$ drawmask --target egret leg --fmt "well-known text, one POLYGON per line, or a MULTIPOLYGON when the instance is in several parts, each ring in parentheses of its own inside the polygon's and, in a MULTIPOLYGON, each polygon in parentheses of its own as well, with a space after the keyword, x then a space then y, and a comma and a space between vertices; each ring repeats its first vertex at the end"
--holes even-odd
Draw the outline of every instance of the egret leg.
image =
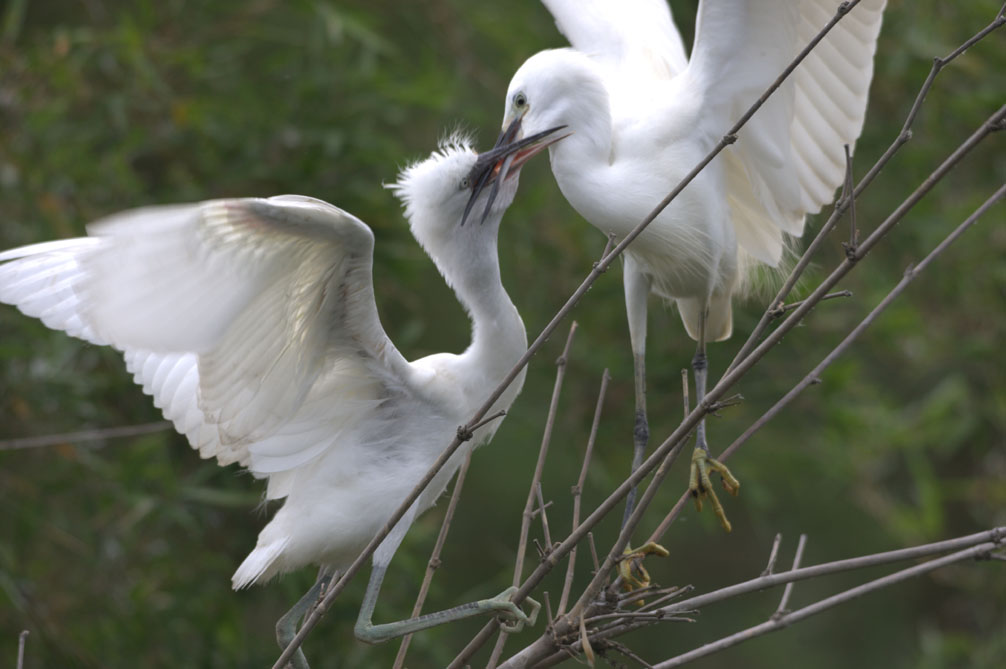
POLYGON ((353 632, 357 638, 368 643, 377 643, 447 623, 489 613, 499 613, 511 620, 502 626, 506 632, 517 632, 535 623, 540 607, 539 603, 530 598, 526 598, 531 609, 528 614, 511 601, 517 590, 516 586, 509 588, 493 598, 468 603, 445 610, 391 623, 373 624, 372 620, 380 590, 388 565, 401 542, 414 517, 416 506, 403 517, 374 553, 372 571, 353 632))
MULTIPOLYGON (((314 584, 289 611, 282 616, 276 623, 276 630, 277 642, 281 649, 285 649, 291 642, 296 634, 298 624, 313 607, 317 602, 334 575, 335 571, 328 568, 322 567, 314 584)), ((298 648, 289 665, 296 669, 310 669, 302 649, 298 648)))
MULTIPOLYGON (((645 361, 647 326, 647 302, 651 289, 652 279, 644 273, 630 254, 626 254, 624 268, 624 286, 626 306, 634 364, 635 413, 633 432, 633 455, 631 463, 630 474, 634 473, 642 464, 649 438, 649 431, 646 406, 645 361)), ((648 586, 650 581, 649 575, 642 562, 649 555, 667 556, 668 552, 663 547, 651 542, 642 547, 635 549, 627 544, 619 565, 623 587, 629 590, 648 586)), ((638 486, 633 486, 627 497, 622 526, 627 523, 634 509, 638 486)))
POLYGON ((371 620, 387 566, 375 563, 371 575, 354 631, 357 638, 368 643, 377 643, 439 625, 480 615, 498 613, 510 619, 509 623, 502 624, 503 631, 512 633, 521 631, 525 626, 534 626, 541 604, 530 598, 526 598, 531 608, 529 613, 525 613, 522 609, 512 602, 512 596, 517 593, 518 587, 510 587, 495 597, 464 604, 448 609, 400 621, 374 625, 371 620))
MULTIPOLYGON (((626 306, 634 364, 635 415, 633 431, 633 455, 631 463, 630 474, 635 472, 643 461, 649 437, 649 433, 646 404, 645 361, 647 326, 647 302, 651 287, 651 279, 643 273, 631 255, 627 254, 624 269, 624 286, 626 306)), ((627 496, 622 525, 624 526, 633 512, 638 487, 634 485, 627 496)))
MULTIPOLYGON (((723 486, 730 494, 736 496, 739 491, 740 483, 725 465, 712 458, 706 438, 705 415, 696 427, 696 446, 693 452, 690 475, 689 490, 695 500, 696 508, 701 512, 703 499, 708 497, 716 515, 725 531, 730 532, 732 527, 711 483, 710 472, 720 473, 723 486)), ((698 345, 692 364, 695 381, 697 405, 701 405, 705 398, 708 366, 705 343, 707 308, 700 313, 698 345)))

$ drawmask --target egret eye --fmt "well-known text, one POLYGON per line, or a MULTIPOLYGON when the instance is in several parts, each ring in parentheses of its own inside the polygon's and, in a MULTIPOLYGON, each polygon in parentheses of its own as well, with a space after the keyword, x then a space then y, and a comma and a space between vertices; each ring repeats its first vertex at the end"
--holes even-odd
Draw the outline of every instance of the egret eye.
POLYGON ((514 106, 517 108, 524 108, 527 104, 527 100, 526 96, 522 93, 518 93, 514 95, 514 106))
POLYGON ((459 186, 459 190, 465 190, 471 188, 471 183, 469 177, 465 175, 460 182, 459 186))

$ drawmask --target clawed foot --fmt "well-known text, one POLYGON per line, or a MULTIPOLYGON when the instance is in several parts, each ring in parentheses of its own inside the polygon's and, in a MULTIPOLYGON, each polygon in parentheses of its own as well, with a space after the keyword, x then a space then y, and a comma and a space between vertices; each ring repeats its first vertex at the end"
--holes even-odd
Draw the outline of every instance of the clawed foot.
POLYGON ((529 597, 525 597, 525 601, 530 605, 530 612, 526 613, 511 600, 518 590, 517 586, 512 586, 493 598, 481 602, 482 607, 488 610, 496 611, 513 621, 501 623, 501 629, 508 633, 516 633, 522 631, 526 626, 530 627, 534 625, 541 607, 540 603, 529 597))
POLYGON ((732 527, 718 498, 710 480, 710 471, 720 474, 723 486, 732 496, 738 496, 740 484, 725 465, 710 457, 706 451, 700 447, 696 447, 693 453, 691 464, 689 491, 694 498, 697 510, 701 512, 703 498, 709 497, 715 513, 725 531, 730 532, 732 527))
MULTIPOLYGON (((656 555, 660 557, 666 557, 670 554, 663 546, 651 541, 638 548, 633 549, 627 546, 619 563, 618 568, 622 581, 622 589, 628 592, 648 587, 651 582, 650 576, 643 565, 643 559, 649 555, 656 555)), ((640 605, 644 602, 640 601, 640 605)))

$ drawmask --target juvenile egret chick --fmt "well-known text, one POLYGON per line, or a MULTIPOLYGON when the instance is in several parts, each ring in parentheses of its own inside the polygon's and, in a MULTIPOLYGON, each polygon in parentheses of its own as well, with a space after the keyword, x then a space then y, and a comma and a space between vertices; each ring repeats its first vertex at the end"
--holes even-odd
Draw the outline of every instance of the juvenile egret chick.
MULTIPOLYGON (((284 647, 325 583, 357 556, 412 490, 445 447, 527 349, 525 328, 500 279, 496 239, 502 215, 515 196, 521 165, 554 140, 551 130, 517 142, 505 141, 481 156, 461 137, 447 141, 427 159, 404 170, 393 188, 404 204, 411 228, 473 320, 472 343, 462 354, 442 353, 408 362, 387 337, 377 314, 372 284, 373 232, 357 218, 326 202, 302 196, 221 200, 129 211, 88 226, 89 237, 44 243, 0 253, 0 300, 74 336, 121 350, 134 377, 202 457, 246 467, 257 477, 267 479, 267 498, 286 500, 232 578, 236 590, 310 564, 322 566, 318 582, 276 628, 284 647), (461 223, 467 207, 482 218, 461 223)), ((370 624, 384 571, 414 518, 433 504, 469 450, 491 439, 499 421, 479 428, 436 477, 374 553, 372 574, 356 627, 357 637, 373 642, 486 612, 509 616, 514 631, 534 622, 536 605, 529 616, 509 600, 513 589, 474 604, 397 623, 370 624)), ((522 375, 495 404, 493 410, 507 410, 521 389, 522 375)), ((294 664, 307 666, 302 652, 294 664)))
MULTIPOLYGON (((514 74, 507 93, 504 127, 519 121, 528 135, 559 124, 569 126, 571 138, 550 148, 551 168, 562 193, 581 216, 601 231, 623 239, 706 154, 833 15, 840 0, 702 0, 699 5, 694 46, 689 60, 664 0, 542 0, 573 47, 544 51, 529 58, 514 74)), ((698 342, 693 362, 698 403, 704 399, 707 367, 706 342, 728 339, 732 330, 731 297, 744 291, 746 274, 758 263, 776 267, 784 254, 786 236, 800 237, 806 216, 830 202, 844 175, 844 144, 853 145, 862 128, 874 53, 885 0, 863 0, 838 24, 740 132, 737 143, 723 151, 642 233, 625 252, 624 287, 635 374, 636 410, 633 469, 641 462, 648 437, 645 396, 645 352, 648 293, 676 304, 688 335, 698 342)), ((704 421, 698 426, 690 488, 698 506, 708 493, 722 525, 731 528, 709 484, 709 471, 720 471, 726 488, 736 495, 739 484, 724 466, 710 457, 704 421)), ((633 505, 633 490, 627 503, 626 519, 633 505)))

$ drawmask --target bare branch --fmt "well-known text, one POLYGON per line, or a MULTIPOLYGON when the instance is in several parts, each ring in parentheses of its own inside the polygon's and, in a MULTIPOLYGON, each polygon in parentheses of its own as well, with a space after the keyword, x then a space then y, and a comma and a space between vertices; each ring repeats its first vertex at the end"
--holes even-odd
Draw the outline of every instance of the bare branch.
MULTIPOLYGON (((558 404, 563 385, 568 359, 574 336, 578 327, 576 321, 572 322, 562 354, 556 361, 557 371, 537 461, 522 516, 522 522, 515 560, 513 586, 520 585, 523 570, 531 521, 533 517, 533 506, 540 483, 558 409, 558 404)), ((487 666, 491 669, 498 661, 508 634, 501 630, 487 666)), ((518 604, 523 600, 515 597, 511 600, 518 604)))
POLYGON ((68 443, 74 443, 144 435, 173 429, 173 423, 166 421, 161 421, 152 423, 79 431, 60 434, 31 437, 16 438, 0 441, 0 451, 44 447, 68 443))
POLYGON ((766 568, 762 571, 762 576, 770 575, 773 573, 782 537, 781 533, 777 533, 775 536, 766 568))
MULTIPOLYGON (((794 582, 790 582, 785 585, 784 591, 779 604, 772 616, 773 620, 781 617, 786 615, 788 603, 794 586, 794 582)), ((806 543, 807 535, 802 533, 799 538, 798 545, 794 557, 793 564, 791 570, 795 570, 799 568, 806 543)))
POLYGON ((948 565, 982 556, 997 547, 998 543, 988 542, 890 574, 842 592, 790 613, 778 617, 774 616, 770 620, 676 657, 655 665, 655 669, 669 669, 733 646, 742 642, 785 627, 833 607, 869 593, 927 573, 948 565))
MULTIPOLYGON (((603 373, 590 432, 588 439, 580 472, 576 485, 572 489, 573 497, 572 528, 575 529, 579 523, 582 492, 590 464, 599 426, 602 408, 610 379, 609 371, 606 367, 603 373)), ((575 545, 570 552, 564 583, 556 615, 563 615, 566 609, 574 577, 577 548, 575 545)))
MULTIPOLYGON (((804 299, 790 304, 784 304, 780 303, 770 309, 770 317, 774 319, 782 316, 804 304, 804 299)), ((827 294, 820 299, 821 302, 842 297, 852 297, 853 293, 848 289, 827 294)))
POLYGON ((18 669, 23 669, 27 636, 30 634, 29 630, 23 630, 19 633, 18 644, 18 649, 16 667, 18 669))
POLYGON ((848 243, 843 244, 847 257, 851 254, 855 254, 858 245, 859 235, 856 220, 856 214, 855 197, 853 197, 854 189, 852 158, 849 145, 845 143, 844 150, 846 168, 842 194, 842 199, 847 200, 849 209, 850 219, 850 235, 848 243))
POLYGON ((542 485, 538 480, 535 492, 537 501, 539 506, 538 511, 541 517, 543 535, 547 551, 552 545, 551 535, 549 529, 546 510, 546 505, 543 498, 542 485))

